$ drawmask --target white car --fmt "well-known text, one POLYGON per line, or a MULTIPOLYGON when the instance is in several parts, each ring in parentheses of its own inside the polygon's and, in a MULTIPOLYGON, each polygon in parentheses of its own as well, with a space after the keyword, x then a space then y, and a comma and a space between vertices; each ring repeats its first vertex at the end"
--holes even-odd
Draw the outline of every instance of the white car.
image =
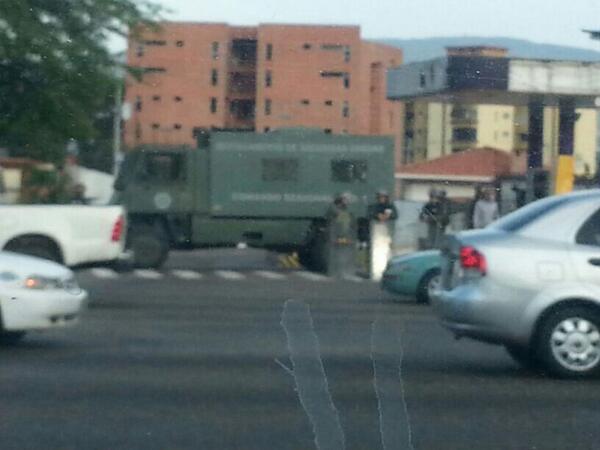
POLYGON ((24 336, 27 331, 62 327, 74 324, 78 321, 79 317, 87 302, 87 293, 79 287, 72 271, 65 267, 56 263, 42 259, 8 252, 0 252, 0 340, 5 342, 18 340, 24 336))

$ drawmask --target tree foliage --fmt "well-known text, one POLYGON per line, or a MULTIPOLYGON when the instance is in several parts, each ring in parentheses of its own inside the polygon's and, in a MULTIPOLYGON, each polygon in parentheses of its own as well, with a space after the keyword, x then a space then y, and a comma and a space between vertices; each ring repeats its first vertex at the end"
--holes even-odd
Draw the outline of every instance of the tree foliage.
POLYGON ((114 34, 125 36, 129 30, 142 23, 151 23, 160 10, 153 2, 131 0, 1 0, 0 5, 0 148, 7 148, 11 153, 54 162, 63 160, 66 142, 70 139, 82 141, 93 139, 97 133, 96 126, 98 114, 104 109, 118 79, 115 69, 118 63, 108 49, 107 40, 114 34))

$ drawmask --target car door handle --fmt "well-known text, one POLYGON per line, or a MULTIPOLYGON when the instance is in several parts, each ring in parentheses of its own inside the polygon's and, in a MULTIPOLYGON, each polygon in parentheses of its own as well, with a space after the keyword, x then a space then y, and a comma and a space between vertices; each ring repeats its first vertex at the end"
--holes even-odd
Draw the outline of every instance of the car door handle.
POLYGON ((592 258, 587 261, 592 265, 596 266, 600 266, 600 258, 592 258))

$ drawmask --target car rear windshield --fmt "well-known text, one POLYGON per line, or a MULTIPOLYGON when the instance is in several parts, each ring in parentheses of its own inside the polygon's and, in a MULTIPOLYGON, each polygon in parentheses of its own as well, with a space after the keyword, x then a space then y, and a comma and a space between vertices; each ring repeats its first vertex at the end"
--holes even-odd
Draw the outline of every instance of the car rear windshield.
POLYGON ((572 197, 559 196, 561 197, 551 197, 536 201, 517 210, 503 217, 490 225, 490 228, 498 229, 509 232, 514 232, 519 230, 533 222, 545 214, 550 212, 571 201, 574 201, 572 197))

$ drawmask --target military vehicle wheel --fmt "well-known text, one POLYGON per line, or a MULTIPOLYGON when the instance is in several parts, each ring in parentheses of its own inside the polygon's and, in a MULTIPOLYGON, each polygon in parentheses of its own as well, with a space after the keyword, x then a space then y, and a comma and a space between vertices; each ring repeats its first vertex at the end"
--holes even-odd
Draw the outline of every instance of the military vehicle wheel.
POLYGON ((326 272, 327 268, 326 241, 326 234, 323 232, 317 232, 306 246, 298 252, 301 264, 307 269, 318 272, 326 272))
POLYGON ((133 253, 133 266, 140 268, 160 268, 167 259, 169 251, 169 243, 166 236, 159 227, 145 226, 143 227, 134 227, 130 235, 130 248, 133 253))

